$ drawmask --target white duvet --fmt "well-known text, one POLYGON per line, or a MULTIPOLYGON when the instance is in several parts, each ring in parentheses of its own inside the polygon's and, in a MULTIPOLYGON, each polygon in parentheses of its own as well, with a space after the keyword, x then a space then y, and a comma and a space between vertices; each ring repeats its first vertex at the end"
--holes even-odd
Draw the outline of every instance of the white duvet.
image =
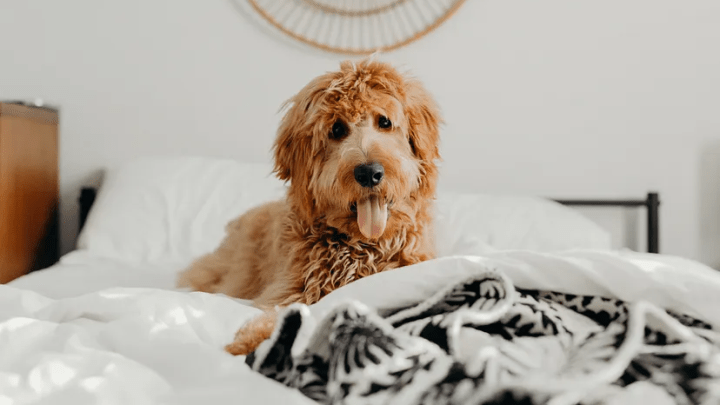
MULTIPOLYGON (((114 404, 255 403, 300 404, 313 402, 301 394, 250 370, 242 357, 232 357, 221 350, 242 323, 259 312, 242 301, 223 296, 171 290, 174 274, 183 264, 147 265, 122 263, 76 255, 65 260, 63 264, 0 287, 0 404, 80 404, 91 403, 114 404)), ((720 274, 698 263, 673 257, 643 254, 593 251, 573 251, 560 254, 544 254, 525 251, 506 251, 483 256, 446 257, 362 279, 332 293, 310 309, 319 319, 339 302, 357 300, 377 309, 403 306, 424 299, 452 281, 463 279, 491 268, 505 273, 517 287, 611 297, 629 301, 644 300, 664 308, 692 315, 720 327, 720 274)))

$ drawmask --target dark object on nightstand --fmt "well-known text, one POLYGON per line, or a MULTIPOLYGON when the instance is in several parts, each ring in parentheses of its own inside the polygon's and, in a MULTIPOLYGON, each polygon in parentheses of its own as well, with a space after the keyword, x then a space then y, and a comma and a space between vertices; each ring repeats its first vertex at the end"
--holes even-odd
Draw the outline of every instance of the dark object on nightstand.
POLYGON ((52 109, 32 107, 18 104, 0 103, 0 283, 5 283, 31 271, 50 266, 57 261, 59 250, 58 216, 59 204, 58 161, 58 112, 52 109))

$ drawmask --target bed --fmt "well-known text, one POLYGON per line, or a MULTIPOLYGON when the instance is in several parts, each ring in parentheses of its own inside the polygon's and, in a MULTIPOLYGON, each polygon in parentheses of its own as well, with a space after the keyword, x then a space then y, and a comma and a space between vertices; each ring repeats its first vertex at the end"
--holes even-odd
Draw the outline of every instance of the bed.
POLYGON ((270 166, 207 158, 143 158, 110 170, 97 194, 84 190, 78 248, 52 267, 29 274, 0 287, 0 403, 309 403, 475 404, 516 402, 561 404, 590 403, 716 403, 720 397, 720 341, 715 331, 720 324, 720 274, 696 261, 658 254, 658 195, 636 200, 557 200, 531 197, 440 192, 436 209, 436 240, 438 259, 372 276, 342 287, 312 306, 295 305, 284 312, 275 334, 250 356, 232 357, 221 350, 241 324, 260 312, 247 301, 174 288, 175 277, 192 259, 213 249, 223 236, 224 224, 251 206, 283 196, 285 186, 270 175, 270 166), (569 204, 647 207, 649 253, 610 249, 609 233, 571 209, 569 204))

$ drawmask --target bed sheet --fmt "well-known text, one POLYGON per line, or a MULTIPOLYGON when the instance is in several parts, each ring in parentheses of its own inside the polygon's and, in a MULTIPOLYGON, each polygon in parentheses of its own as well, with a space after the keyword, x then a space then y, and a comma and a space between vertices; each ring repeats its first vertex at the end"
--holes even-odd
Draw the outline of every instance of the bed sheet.
POLYGON ((186 267, 189 263, 180 261, 168 262, 135 262, 111 258, 99 257, 84 251, 75 251, 66 255, 56 264, 46 269, 33 272, 12 281, 8 285, 18 288, 36 292, 46 297, 56 299, 73 297, 107 288, 122 287, 151 288, 174 290, 177 272, 186 267))

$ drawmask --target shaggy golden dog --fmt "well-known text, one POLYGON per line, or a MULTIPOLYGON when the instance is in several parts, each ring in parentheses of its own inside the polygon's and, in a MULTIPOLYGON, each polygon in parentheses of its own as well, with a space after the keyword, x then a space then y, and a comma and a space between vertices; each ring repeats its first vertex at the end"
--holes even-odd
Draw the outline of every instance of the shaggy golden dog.
POLYGON ((275 309, 295 302, 313 304, 326 294, 361 277, 430 259, 434 256, 431 214, 436 185, 440 116, 435 103, 420 83, 399 73, 392 66, 373 60, 365 60, 357 64, 343 61, 339 71, 328 73, 313 80, 288 102, 274 145, 274 170, 279 178, 290 183, 286 199, 256 207, 226 226, 227 235, 217 250, 197 260, 179 277, 179 286, 253 300, 255 305, 268 312, 244 325, 225 350, 235 355, 251 353, 274 330, 275 309))

